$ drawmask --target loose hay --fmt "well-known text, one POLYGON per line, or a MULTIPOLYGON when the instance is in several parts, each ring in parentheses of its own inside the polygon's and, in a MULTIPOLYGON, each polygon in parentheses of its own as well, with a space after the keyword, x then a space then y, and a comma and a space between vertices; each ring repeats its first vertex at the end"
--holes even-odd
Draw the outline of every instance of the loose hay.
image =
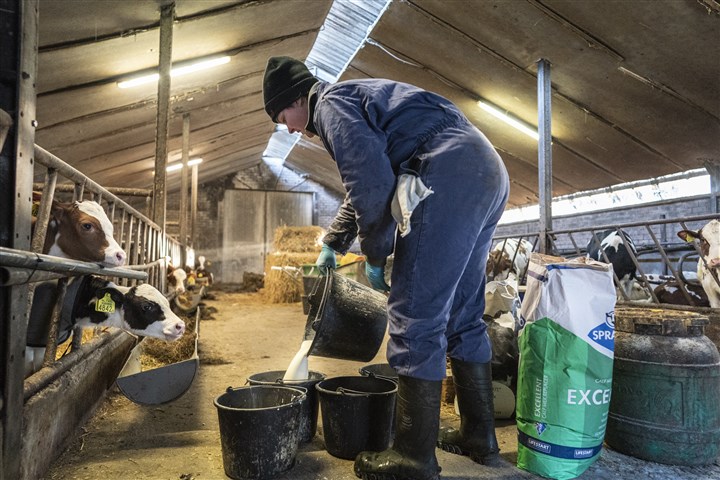
POLYGON ((276 228, 274 235, 274 250, 280 252, 286 252, 303 253, 312 252, 319 253, 321 249, 320 242, 325 233, 321 227, 317 226, 312 226, 294 227, 285 226, 276 228))
POLYGON ((151 338, 146 338, 143 343, 142 353, 140 358, 143 371, 152 369, 189 359, 192 357, 195 351, 195 320, 194 316, 180 316, 186 324, 186 330, 182 337, 176 341, 172 342, 167 342, 159 339, 151 338))
MULTIPOLYGON (((89 327, 82 329, 82 333, 81 344, 85 344, 92 340, 96 335, 96 329, 98 329, 98 334, 102 331, 106 331, 108 329, 104 327, 89 327)), ((74 335, 70 335, 66 341, 58 345, 56 351, 55 360, 57 361, 65 355, 70 353, 73 336, 74 335)))
POLYGON ((265 268, 265 286, 263 290, 264 296, 269 303, 288 303, 299 302, 303 291, 302 282, 302 265, 315 263, 318 254, 313 253, 277 252, 267 256, 265 268), (283 267, 293 267, 285 270, 273 270, 272 266, 283 267))

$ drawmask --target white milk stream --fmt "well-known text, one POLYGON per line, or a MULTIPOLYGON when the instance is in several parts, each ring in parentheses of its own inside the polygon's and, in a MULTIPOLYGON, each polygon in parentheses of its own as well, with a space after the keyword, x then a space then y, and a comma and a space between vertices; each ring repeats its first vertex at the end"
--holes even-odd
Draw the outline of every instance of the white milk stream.
POLYGON ((306 340, 302 342, 299 350, 290 363, 283 378, 283 381, 295 381, 306 380, 309 378, 308 359, 308 354, 312 344, 312 340, 306 340))

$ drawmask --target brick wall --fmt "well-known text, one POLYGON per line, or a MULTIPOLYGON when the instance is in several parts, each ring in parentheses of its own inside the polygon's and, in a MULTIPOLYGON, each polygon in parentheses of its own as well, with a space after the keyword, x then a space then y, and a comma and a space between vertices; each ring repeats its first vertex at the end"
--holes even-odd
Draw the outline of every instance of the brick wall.
MULTIPOLYGON (((684 218, 712 213, 712 202, 709 196, 699 196, 680 200, 665 201, 647 204, 554 218, 552 226, 554 231, 574 229, 593 228, 610 225, 652 221, 666 219, 684 218)), ((529 221, 498 226, 495 236, 510 236, 533 235, 538 233, 538 221, 529 221)), ((680 242, 676 235, 676 231, 680 229, 679 223, 674 225, 652 227, 653 232, 660 242, 680 242)), ((652 237, 645 227, 627 228, 637 246, 654 244, 652 237)), ((558 247, 562 249, 567 248, 572 248, 572 243, 567 235, 559 235, 558 240, 558 247)), ((574 239, 584 248, 589 238, 589 234, 574 239)), ((705 221, 687 224, 689 228, 699 228, 705 221)))

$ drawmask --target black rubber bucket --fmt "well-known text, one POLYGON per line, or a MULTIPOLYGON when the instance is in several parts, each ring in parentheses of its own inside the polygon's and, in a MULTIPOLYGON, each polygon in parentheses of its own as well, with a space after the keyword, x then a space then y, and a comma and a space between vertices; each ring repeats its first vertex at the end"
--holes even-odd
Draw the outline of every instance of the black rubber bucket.
POLYGON ((285 371, 270 371, 251 375, 248 379, 249 385, 274 385, 303 388, 307 390, 307 394, 306 399, 302 401, 301 410, 300 433, 300 442, 305 443, 311 441, 315 434, 317 429, 318 407, 318 397, 315 385, 326 378, 326 374, 310 371, 308 380, 294 381, 282 381, 285 371))
POLYGON ((398 374, 389 364, 385 363, 375 364, 365 366, 359 369, 359 373, 364 376, 384 379, 392 381, 397 384, 398 382, 398 374))
POLYGON ((385 295, 333 271, 328 275, 320 277, 308 299, 310 307, 305 329, 304 340, 313 340, 309 354, 324 357, 367 362, 376 356, 384 337, 387 325, 387 299, 385 295))
POLYGON ((356 376, 328 378, 316 385, 320 402, 324 437, 326 449, 331 455, 343 459, 354 459, 362 451, 382 451, 390 447, 392 438, 391 429, 397 386, 394 382, 380 378, 356 376))
MULTIPOLYGON (((388 380, 398 384, 398 374, 388 363, 382 363, 380 364, 376 364, 368 365, 359 369, 359 373, 364 376, 378 378, 388 380)), ((393 410, 393 419, 391 422, 391 437, 394 439, 395 427, 394 417, 396 413, 395 407, 393 410)))
POLYGON ((271 386, 259 385, 227 389, 226 393, 216 398, 214 402, 218 412, 224 470, 226 475, 234 479, 270 479, 292 467, 297 453, 300 435, 301 402, 307 398, 304 390, 282 386, 271 386))

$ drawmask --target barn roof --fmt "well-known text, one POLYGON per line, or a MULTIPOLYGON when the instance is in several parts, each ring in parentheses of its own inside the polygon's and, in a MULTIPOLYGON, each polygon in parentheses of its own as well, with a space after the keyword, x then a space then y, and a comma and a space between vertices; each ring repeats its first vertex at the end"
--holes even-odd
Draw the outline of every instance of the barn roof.
MULTIPOLYGON (((451 98, 492 141, 507 164, 512 181, 510 206, 537 203, 537 145, 533 139, 499 121, 477 105, 484 100, 529 124, 537 125, 537 60, 544 57, 552 64, 553 195, 563 195, 635 180, 686 171, 720 159, 720 7, 716 0, 684 0, 579 2, 571 0, 404 0, 391 2, 366 38, 353 20, 364 15, 371 24, 373 12, 364 1, 345 1, 341 14, 330 19, 343 35, 317 53, 314 65, 324 70, 346 49, 352 57, 339 79, 381 77, 410 82, 451 98)), ((134 74, 158 69, 160 1, 40 0, 36 142, 105 186, 152 188, 157 85, 153 83, 129 89, 118 89, 117 82, 134 74)), ((173 36, 173 63, 179 63, 221 54, 231 56, 223 66, 171 79, 170 161, 180 159, 183 113, 191 113, 191 157, 202 156, 200 183, 222 178, 259 163, 275 127, 263 110, 261 79, 268 56, 287 55, 305 60, 309 56, 332 5, 332 0, 286 1, 177 0, 173 36)), ((302 138, 288 156, 285 165, 338 192, 343 188, 333 162, 317 141, 302 138)), ((179 188, 179 175, 168 175, 168 189, 179 188)))

